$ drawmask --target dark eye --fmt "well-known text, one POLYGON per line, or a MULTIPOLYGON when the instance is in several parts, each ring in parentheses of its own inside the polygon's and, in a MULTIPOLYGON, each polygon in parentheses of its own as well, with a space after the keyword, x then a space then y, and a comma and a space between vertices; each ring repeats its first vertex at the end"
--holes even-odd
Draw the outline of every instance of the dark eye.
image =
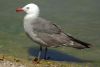
POLYGON ((29 9, 29 7, 26 7, 26 9, 29 9))

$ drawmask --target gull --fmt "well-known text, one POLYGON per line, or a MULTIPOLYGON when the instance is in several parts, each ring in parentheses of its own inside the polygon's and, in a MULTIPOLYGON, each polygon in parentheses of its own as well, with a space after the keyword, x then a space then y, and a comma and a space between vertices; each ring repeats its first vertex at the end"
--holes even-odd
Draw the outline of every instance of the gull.
POLYGON ((28 4, 21 8, 22 7, 17 8, 16 11, 17 12, 25 12, 26 14, 24 18, 24 28, 25 32, 30 39, 35 42, 39 44, 40 46, 40 51, 39 51, 37 59, 40 60, 42 49, 43 46, 45 49, 44 59, 47 59, 47 55, 46 57, 47 52, 47 48, 50 47, 58 47, 62 46, 75 48, 78 49, 90 48, 91 44, 84 42, 75 38, 69 34, 64 32, 61 28, 62 27, 60 27, 54 23, 43 18, 39 16, 40 12, 40 10, 38 6, 39 5, 33 4, 35 3, 32 3, 28 4))

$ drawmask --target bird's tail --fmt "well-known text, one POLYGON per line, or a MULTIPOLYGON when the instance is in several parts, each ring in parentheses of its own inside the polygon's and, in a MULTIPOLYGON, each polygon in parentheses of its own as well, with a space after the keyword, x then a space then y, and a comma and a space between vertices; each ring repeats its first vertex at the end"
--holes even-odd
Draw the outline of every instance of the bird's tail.
POLYGON ((71 47, 79 49, 90 48, 92 45, 88 43, 81 41, 69 35, 66 35, 71 39, 70 46, 71 47))

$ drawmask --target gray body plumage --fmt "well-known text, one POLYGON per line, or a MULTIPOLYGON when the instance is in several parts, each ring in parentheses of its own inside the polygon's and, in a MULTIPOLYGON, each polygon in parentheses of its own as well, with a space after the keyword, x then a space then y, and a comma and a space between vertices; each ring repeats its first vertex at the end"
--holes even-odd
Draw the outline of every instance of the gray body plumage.
POLYGON ((24 22, 24 26, 26 34, 34 41, 38 43, 43 46, 50 47, 66 46, 69 46, 77 48, 82 48, 86 47, 80 44, 81 43, 76 42, 73 40, 72 39, 67 33, 67 35, 62 31, 60 27, 53 23, 42 18, 39 17, 37 18, 33 21, 28 22, 24 22))

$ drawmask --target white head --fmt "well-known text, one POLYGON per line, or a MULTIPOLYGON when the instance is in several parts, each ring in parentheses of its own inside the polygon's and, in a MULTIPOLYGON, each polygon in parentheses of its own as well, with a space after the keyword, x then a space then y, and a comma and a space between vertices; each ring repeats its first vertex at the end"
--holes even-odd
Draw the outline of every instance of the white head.
POLYGON ((27 13, 25 17, 24 16, 24 21, 27 21, 25 20, 30 21, 31 21, 35 19, 39 16, 39 8, 36 4, 32 3, 28 4, 21 8, 17 8, 16 11, 17 12, 26 12, 27 13))
POLYGON ((23 11, 27 13, 28 14, 39 14, 39 8, 36 4, 32 3, 28 4, 21 8, 17 8, 16 11, 17 12, 23 12, 23 11))

